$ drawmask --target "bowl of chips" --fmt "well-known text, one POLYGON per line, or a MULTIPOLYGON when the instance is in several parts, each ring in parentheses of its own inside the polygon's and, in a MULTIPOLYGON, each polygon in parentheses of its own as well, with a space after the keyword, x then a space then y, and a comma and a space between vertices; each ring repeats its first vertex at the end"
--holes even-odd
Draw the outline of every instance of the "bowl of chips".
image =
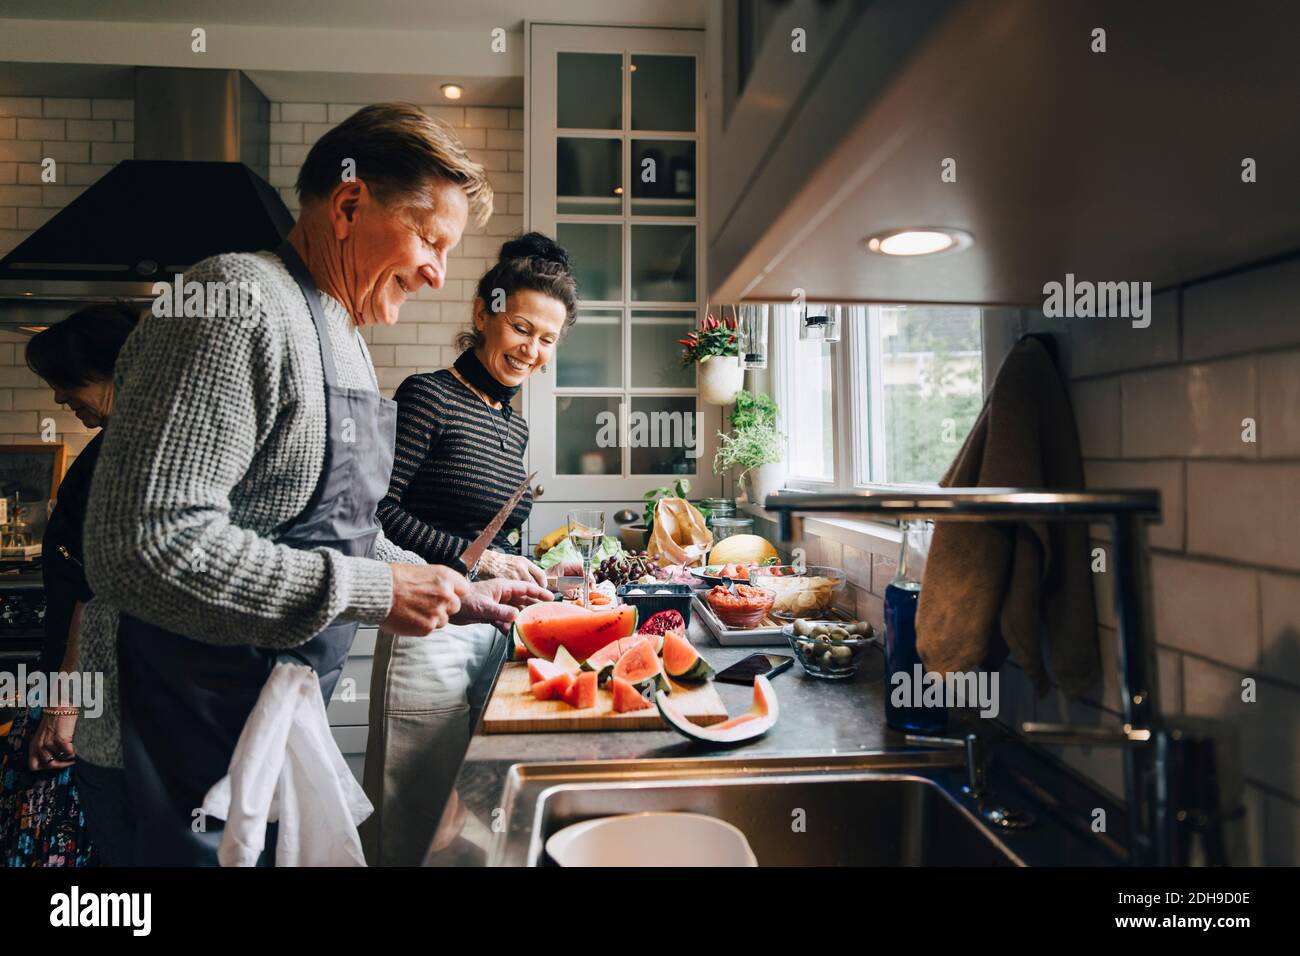
POLYGON ((801 568, 783 565, 753 568, 750 578, 751 585, 772 591, 776 596, 769 614, 773 619, 787 621, 803 618, 825 619, 835 600, 835 594, 844 588, 846 581, 843 569, 827 566, 808 566, 801 568))

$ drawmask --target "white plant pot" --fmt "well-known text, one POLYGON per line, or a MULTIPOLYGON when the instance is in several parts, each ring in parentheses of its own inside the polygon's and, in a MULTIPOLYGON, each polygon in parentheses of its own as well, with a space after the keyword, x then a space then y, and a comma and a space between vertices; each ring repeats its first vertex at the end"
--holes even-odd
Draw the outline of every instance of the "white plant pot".
POLYGON ((786 474, 785 464, 780 462, 766 464, 746 472, 745 480, 751 504, 762 506, 767 496, 777 492, 782 488, 786 474))
POLYGON ((744 369, 740 365, 739 356, 711 356, 699 361, 697 368, 697 380, 700 397, 704 401, 712 404, 723 405, 731 404, 743 386, 744 369))

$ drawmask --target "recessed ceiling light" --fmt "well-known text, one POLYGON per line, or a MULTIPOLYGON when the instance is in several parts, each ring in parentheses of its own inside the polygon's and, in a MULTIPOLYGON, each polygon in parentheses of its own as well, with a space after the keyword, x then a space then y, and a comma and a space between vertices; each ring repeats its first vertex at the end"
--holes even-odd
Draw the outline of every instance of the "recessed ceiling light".
POLYGON ((917 227, 891 230, 873 235, 865 241, 866 248, 872 253, 888 256, 921 256, 968 248, 973 242, 973 237, 965 231, 940 227, 917 227))
POLYGON ((456 100, 461 98, 464 91, 463 87, 457 84, 450 83, 441 85, 440 90, 447 99, 456 100))

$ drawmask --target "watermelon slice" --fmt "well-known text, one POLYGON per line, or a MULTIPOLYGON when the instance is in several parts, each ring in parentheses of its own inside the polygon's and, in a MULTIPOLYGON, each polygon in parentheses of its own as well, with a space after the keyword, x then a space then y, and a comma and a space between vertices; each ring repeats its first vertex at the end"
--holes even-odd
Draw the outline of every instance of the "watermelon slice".
POLYGON ((669 677, 684 681, 703 681, 713 678, 714 670, 699 654, 687 638, 683 628, 665 632, 662 656, 664 670, 669 677))
POLYGON ((613 680, 613 710, 617 713, 623 713, 647 709, 653 705, 643 697, 636 687, 623 678, 615 676, 613 680))
POLYGON ((538 658, 531 658, 527 660, 530 684, 535 684, 553 678, 561 673, 565 673, 565 669, 550 661, 546 661, 538 658))
POLYGON ((655 652, 650 639, 640 638, 621 655, 613 670, 613 677, 622 679, 635 686, 653 681, 657 689, 670 691, 671 687, 663 671, 662 664, 655 652))
POLYGON ((526 661, 530 656, 527 648, 516 637, 512 635, 513 648, 512 655, 512 659, 519 662, 526 661))
POLYGON ((576 679, 572 674, 562 671, 554 676, 533 684, 531 689, 534 696, 537 700, 562 699, 576 679))
POLYGON ((544 602, 525 607, 515 619, 513 634, 526 646, 533 657, 553 660, 560 647, 565 647, 576 661, 581 662, 613 641, 634 634, 637 623, 637 611, 634 606, 626 605, 605 609, 591 610, 560 602, 544 602))
POLYGON ((575 674, 580 670, 580 665, 578 661, 574 659, 567 649, 562 646, 557 650, 553 663, 560 667, 563 671, 575 674))
POLYGON ((584 671, 576 676, 572 684, 563 696, 564 702, 577 709, 587 709, 595 706, 597 699, 597 673, 584 671))
POLYGON ((755 678, 753 703, 751 711, 710 727, 699 726, 689 721, 673 703, 669 695, 661 691, 656 696, 656 702, 662 717, 676 730, 694 742, 714 746, 731 746, 759 738, 774 726, 779 716, 779 708, 776 696, 767 678, 760 675, 755 678))

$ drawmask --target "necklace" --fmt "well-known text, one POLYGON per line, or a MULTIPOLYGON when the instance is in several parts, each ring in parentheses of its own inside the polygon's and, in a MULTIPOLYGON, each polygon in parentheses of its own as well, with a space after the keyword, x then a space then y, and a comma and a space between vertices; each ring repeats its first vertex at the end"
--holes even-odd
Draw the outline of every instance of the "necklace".
POLYGON ((453 368, 453 374, 475 395, 487 406, 489 419, 498 438, 502 451, 507 451, 506 439, 510 433, 511 422, 505 415, 503 402, 502 417, 505 423, 505 434, 498 428, 492 404, 483 394, 463 377, 458 370, 453 368))

